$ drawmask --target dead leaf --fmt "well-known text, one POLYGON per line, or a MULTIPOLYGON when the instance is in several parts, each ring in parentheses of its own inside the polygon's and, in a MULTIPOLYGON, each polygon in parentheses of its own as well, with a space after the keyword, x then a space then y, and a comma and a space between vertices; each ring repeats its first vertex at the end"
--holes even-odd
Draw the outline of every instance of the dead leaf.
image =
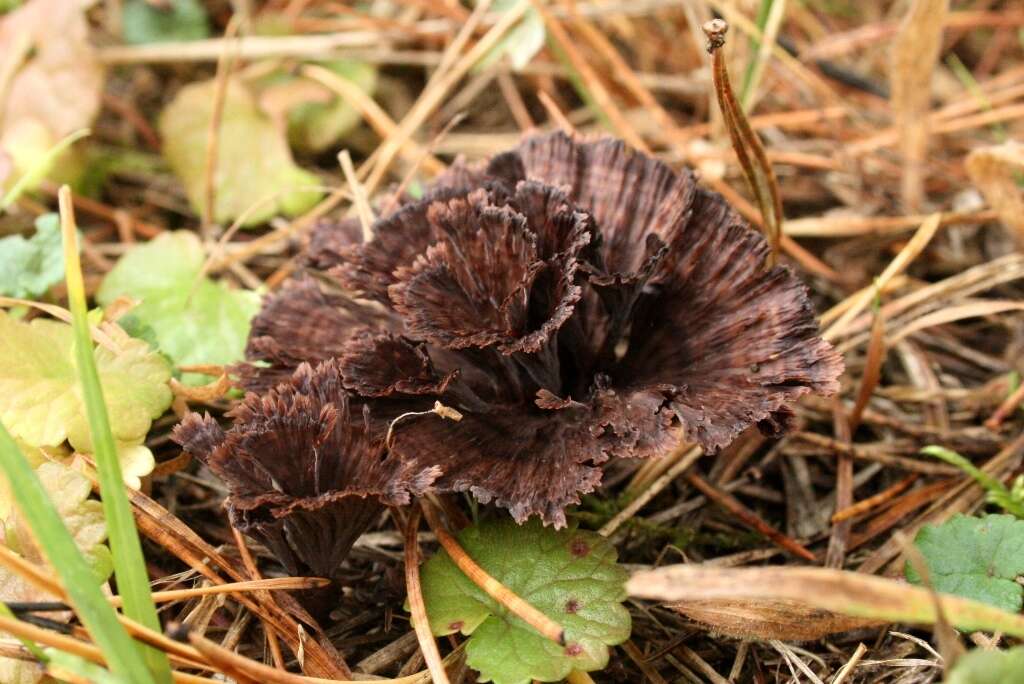
MULTIPOLYGON (((217 165, 214 176, 216 195, 213 217, 218 223, 244 216, 243 225, 258 225, 279 212, 291 216, 302 213, 318 201, 322 193, 314 188, 320 185, 319 177, 296 166, 283 133, 277 129, 246 87, 238 79, 229 79, 224 96, 223 110, 218 139, 217 165)), ((206 179, 207 137, 215 99, 216 81, 209 80, 190 84, 181 90, 160 116, 159 126, 164 142, 164 154, 176 174, 183 182, 190 201, 198 213, 204 214, 206 179)))
POLYGON ((15 178, 27 171, 26 164, 39 159, 40 149, 43 153, 65 136, 90 125, 100 109, 100 96, 104 81, 104 69, 89 38, 89 28, 84 13, 94 0, 30 0, 21 7, 3 16, 0 22, 0 73, 12 73, 11 79, 0 99, 0 147, 13 161, 15 178))
POLYGON ((234 386, 227 374, 222 372, 220 376, 213 382, 199 386, 185 385, 172 378, 169 384, 176 398, 189 402, 210 403, 220 399, 234 386))
POLYGON ((973 183, 983 194, 988 203, 998 212, 1001 221, 1010 230, 1018 245, 1024 248, 1024 175, 1024 144, 1016 141, 1011 141, 998 145, 985 147, 971 151, 966 160, 966 169, 973 183))
POLYGON ((673 609, 693 620, 708 626, 714 631, 734 637, 751 639, 793 641, 808 641, 820 639, 829 635, 861 628, 882 625, 885 621, 851 617, 823 609, 812 607, 798 601, 783 599, 695 599, 668 605, 673 609))
POLYGON ((634 574, 627 583, 627 591, 631 596, 672 603, 716 600, 742 602, 788 602, 802 605, 808 610, 816 609, 850 617, 887 622, 933 624, 936 620, 936 604, 941 601, 941 608, 951 624, 965 630, 1000 631, 1016 636, 1024 636, 1024 616, 1009 613, 984 603, 946 594, 939 594, 939 600, 927 589, 891 579, 854 572, 814 567, 774 566, 743 568, 725 568, 694 565, 674 565, 634 574))

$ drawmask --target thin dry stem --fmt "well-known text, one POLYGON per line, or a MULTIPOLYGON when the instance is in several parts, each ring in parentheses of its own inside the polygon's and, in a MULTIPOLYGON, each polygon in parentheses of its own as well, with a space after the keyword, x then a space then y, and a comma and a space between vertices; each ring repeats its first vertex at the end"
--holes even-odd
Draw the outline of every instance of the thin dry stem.
POLYGON ((420 556, 417 536, 420 517, 419 509, 413 508, 406 522, 405 531, 405 574, 407 593, 412 621, 421 652, 435 684, 448 684, 449 680, 446 671, 431 630, 421 589, 419 568, 420 556))
POLYGON ((230 74, 234 63, 234 36, 238 29, 239 23, 235 15, 225 30, 224 49, 218 59, 210 121, 207 131, 204 170, 204 202, 201 226, 204 236, 209 237, 214 220, 217 185, 216 171, 218 166, 220 131, 230 74))

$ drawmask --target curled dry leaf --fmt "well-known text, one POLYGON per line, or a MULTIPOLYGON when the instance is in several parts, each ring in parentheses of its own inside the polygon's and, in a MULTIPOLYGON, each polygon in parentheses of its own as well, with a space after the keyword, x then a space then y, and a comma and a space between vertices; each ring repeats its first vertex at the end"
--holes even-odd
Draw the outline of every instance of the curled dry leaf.
POLYGON ((999 145, 980 148, 969 153, 966 162, 966 167, 973 183, 983 194, 990 205, 998 212, 1000 219, 1009 230, 1019 246, 1024 249, 1024 144, 1016 141, 1010 141, 999 145))
POLYGON ((813 607, 798 601, 782 599, 722 599, 696 599, 670 604, 669 607, 693 620, 706 625, 716 632, 740 638, 751 639, 793 641, 808 641, 820 639, 832 634, 884 624, 882 620, 852 617, 828 610, 813 607))
POLYGON ((397 197, 372 225, 372 239, 363 244, 358 220, 321 224, 311 239, 305 261, 351 293, 328 292, 306 275, 269 299, 253 323, 242 380, 248 390, 263 391, 286 379, 300 363, 336 362, 344 388, 369 408, 372 421, 394 426, 389 450, 421 468, 437 468, 441 474, 431 486, 440 491, 463 491, 508 509, 519 523, 534 515, 557 527, 566 524, 564 509, 600 484, 603 464, 612 458, 660 457, 685 438, 713 453, 753 424, 773 433, 788 424, 790 402, 809 392, 834 393, 843 363, 819 336, 806 289, 787 267, 765 267, 769 247, 718 195, 700 188, 693 178, 611 139, 579 140, 560 133, 527 139, 517 148, 476 166, 454 165, 419 200, 397 197), (430 410, 437 400, 463 417, 456 423, 430 410))
POLYGON ((3 98, 0 114, 0 150, 13 161, 13 179, 33 168, 60 139, 91 124, 100 108, 100 93, 104 79, 104 70, 89 39, 89 29, 84 13, 93 0, 31 0, 0 18, 0 72, 13 74, 3 98))
MULTIPOLYGON (((927 589, 886 578, 847 571, 813 567, 778 566, 728 569, 695 565, 674 565, 634 574, 627 583, 627 591, 631 596, 671 603, 720 600, 726 601, 771 602, 783 601, 803 605, 808 610, 818 609, 845 616, 887 622, 934 624, 937 618, 935 594, 927 589)), ((949 623, 958 628, 968 630, 1002 631, 1013 636, 1024 636, 1024 617, 980 602, 942 593, 940 597, 942 611, 949 623)))

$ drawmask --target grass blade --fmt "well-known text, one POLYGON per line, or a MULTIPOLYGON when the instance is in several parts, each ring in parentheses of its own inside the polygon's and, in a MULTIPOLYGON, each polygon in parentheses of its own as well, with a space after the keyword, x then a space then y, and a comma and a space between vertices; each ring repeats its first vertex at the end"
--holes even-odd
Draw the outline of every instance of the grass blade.
POLYGON ((922 454, 934 457, 959 468, 966 474, 975 480, 986 492, 988 501, 997 505, 1009 513, 1024 520, 1024 504, 1000 481, 977 467, 967 459, 955 451, 936 445, 930 445, 920 450, 922 454))
POLYGON ((0 464, 10 485, 10 489, 21 511, 29 523, 43 553, 59 575, 76 613, 102 651, 113 671, 141 684, 153 681, 139 650, 118 621, 116 614, 103 595, 92 571, 79 551, 49 497, 17 445, 4 427, 0 424, 0 464))
POLYGON ((74 143, 90 134, 90 129, 81 129, 71 133, 57 143, 51 148, 28 170, 14 183, 0 201, 0 211, 5 211, 18 199, 25 190, 39 181, 46 173, 52 163, 66 150, 74 143))
POLYGON ((743 85, 741 91, 740 101, 745 112, 751 111, 756 101, 758 89, 768 61, 771 57, 772 51, 786 11, 786 0, 763 0, 758 12, 757 21, 757 27, 763 32, 760 40, 752 39, 751 43, 753 48, 751 60, 745 73, 743 85))
MULTIPOLYGON (((69 304, 75 336, 75 352, 94 448, 104 514, 107 520, 109 540, 119 592, 123 598, 123 614, 158 632, 161 628, 151 593, 148 575, 137 530, 135 526, 130 504, 125 492, 120 465, 95 362, 87 314, 84 284, 78 255, 77 236, 70 189, 65 185, 58 192, 64 245, 65 267, 69 304)), ((138 681, 155 681, 169 684, 171 677, 169 662, 165 654, 145 645, 144 651, 152 676, 138 681)))

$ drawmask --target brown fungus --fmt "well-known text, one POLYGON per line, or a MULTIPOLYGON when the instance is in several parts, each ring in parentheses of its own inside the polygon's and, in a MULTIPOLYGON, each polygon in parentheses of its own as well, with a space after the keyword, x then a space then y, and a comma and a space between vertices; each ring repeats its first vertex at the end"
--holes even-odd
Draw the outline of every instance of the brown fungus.
POLYGON ((601 464, 612 458, 660 456, 685 439, 714 452, 751 426, 778 433, 788 425, 793 401, 807 392, 835 393, 843 363, 820 336, 806 288, 786 266, 766 267, 767 245, 718 195, 698 187, 692 177, 610 139, 581 141, 560 133, 531 138, 480 166, 456 165, 418 200, 402 196, 373 223, 371 242, 356 241, 352 222, 319 225, 305 259, 309 268, 333 278, 349 295, 325 294, 313 280, 300 281, 270 300, 255 321, 242 381, 261 391, 298 363, 336 358, 341 384, 384 425, 401 414, 393 429, 390 457, 410 468, 439 475, 430 486, 439 491, 462 491, 509 509, 518 522, 538 514, 547 524, 565 525, 564 509, 601 483, 601 464), (429 411, 437 400, 463 414, 460 421, 447 420, 429 411))
POLYGON ((354 407, 348 393, 343 389, 338 364, 331 359, 314 368, 302 363, 291 379, 260 396, 251 392, 231 413, 235 424, 226 431, 208 415, 189 414, 174 432, 174 439, 188 452, 196 456, 229 487, 227 503, 233 525, 267 545, 291 573, 333 577, 355 541, 377 517, 385 505, 403 505, 424 492, 440 473, 438 467, 412 465, 383 449, 383 438, 369 419, 368 407, 354 407))

